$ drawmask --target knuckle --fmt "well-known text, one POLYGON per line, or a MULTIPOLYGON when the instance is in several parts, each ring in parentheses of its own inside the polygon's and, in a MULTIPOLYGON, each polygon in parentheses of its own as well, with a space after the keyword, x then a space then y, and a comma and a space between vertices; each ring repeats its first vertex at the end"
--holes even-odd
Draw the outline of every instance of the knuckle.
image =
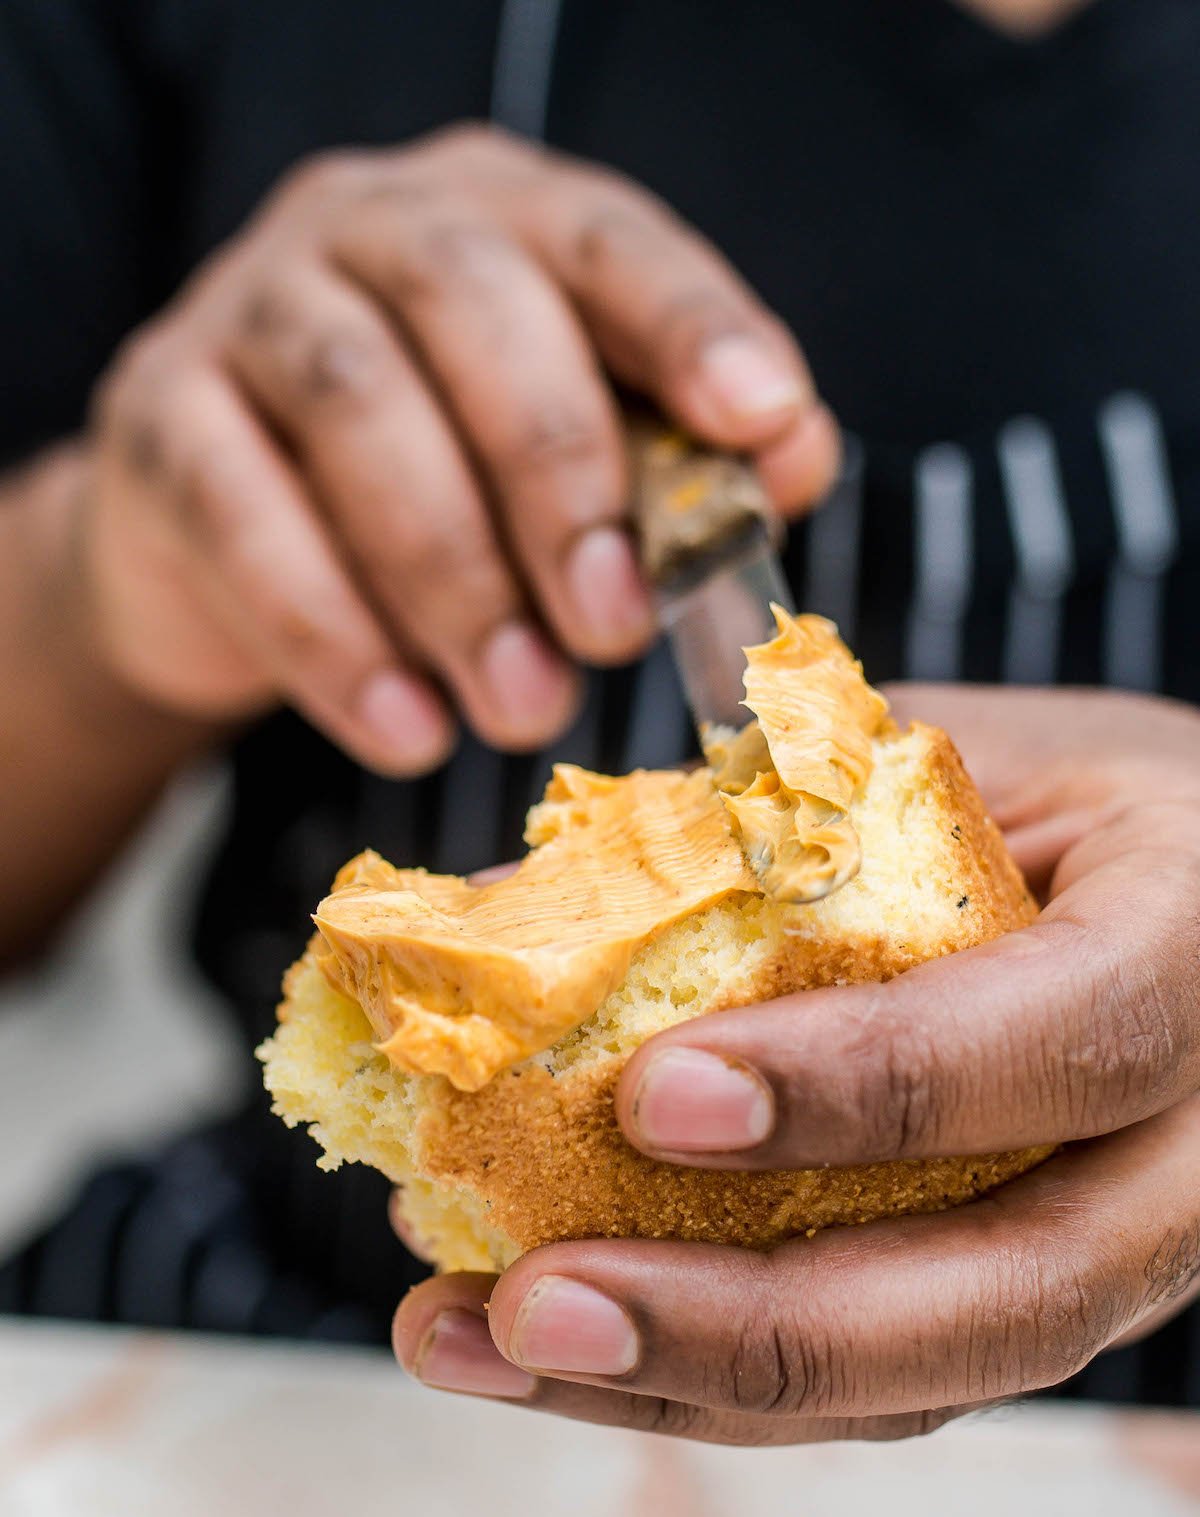
POLYGON ((446 188, 442 180, 427 172, 421 172, 419 166, 406 161, 396 161, 376 177, 361 184, 358 197, 359 205, 368 209, 379 207, 409 215, 427 211, 429 207, 448 200, 446 188))
POLYGON ((387 368, 390 355, 382 333, 374 334, 362 329, 335 326, 312 336, 301 362, 298 378, 299 387, 305 395, 317 401, 348 402, 356 407, 370 403, 379 392, 381 377, 387 368))
POLYGON ((774 1320, 744 1324, 739 1332, 728 1370, 730 1404, 738 1411, 760 1415, 788 1414, 793 1412, 797 1392, 803 1400, 803 1391, 794 1378, 792 1365, 784 1349, 779 1329, 774 1320))
POLYGON ((421 151, 435 162, 445 158, 466 181, 485 193, 509 189, 526 182, 542 168, 548 156, 546 150, 539 144, 520 137, 490 122, 467 119, 439 129, 425 137, 421 151))
POLYGON ((489 294, 501 285, 512 261, 512 250, 506 238, 490 225, 466 214, 459 213, 431 218, 415 236, 407 264, 409 294, 439 296, 450 290, 479 290, 489 294))
POLYGON ((656 258, 677 257, 681 249, 706 249, 706 244, 654 193, 616 170, 592 164, 581 165, 573 161, 560 162, 555 175, 547 185, 547 192, 555 192, 564 176, 573 181, 580 208, 573 236, 568 245, 582 271, 595 272, 610 264, 626 264, 656 258))
POLYGON ((432 131, 425 139, 425 145, 431 150, 475 155, 516 152, 528 148, 523 141, 504 129, 485 120, 464 119, 432 131))
MULTIPOLYGON (((1058 1056, 1062 1076, 1052 1082, 1063 1092, 1058 1104, 1065 1107, 1065 1116, 1073 1133, 1091 1135, 1110 1130, 1116 1122, 1144 1115, 1159 1104, 1156 1098, 1164 1077, 1164 1052, 1172 1041, 1169 1029, 1152 1025, 1144 1011, 1130 1006, 1110 1008, 1110 1029, 1101 1037, 1067 1049, 1058 1056)), ((1053 1035, 1047 1032, 1044 1039, 1050 1044, 1053 1035)))
POLYGON ((124 374, 119 366, 114 365, 99 377, 92 390, 89 403, 89 417, 91 426, 99 433, 115 432, 123 422, 127 403, 126 384, 124 374))
POLYGON ((369 649, 342 629, 326 623, 320 612, 300 603, 288 588, 266 573, 259 575, 249 588, 246 607, 255 622, 257 634, 265 647, 269 663, 293 692, 336 709, 348 708, 371 671, 369 649))
POLYGON ((839 1116, 847 1126, 842 1129, 856 1134, 856 1157, 884 1159, 918 1155, 936 1145, 942 1106, 938 1093, 943 1072, 937 1050, 928 1040, 917 1037, 912 1028, 898 1027, 884 1019, 869 1018, 847 1052, 847 1080, 844 1086, 839 1116))
POLYGON ((1185 1295, 1200 1276, 1200 1223, 1189 1229, 1168 1231, 1143 1268, 1144 1286, 1141 1305, 1143 1309, 1155 1309, 1185 1295))
POLYGON ((261 351, 265 351, 290 393, 303 400, 363 402, 376 395, 391 354, 390 343, 382 328, 374 329, 367 322, 313 320, 297 297, 278 285, 256 286, 244 301, 239 316, 240 331, 261 351))
POLYGON ((768 1417, 818 1416, 835 1404, 844 1377, 836 1363, 832 1345, 817 1323, 806 1321, 803 1328, 791 1318, 785 1303, 787 1283, 777 1276, 775 1261, 770 1257, 763 1261, 763 1273, 756 1299, 742 1318, 730 1354, 710 1370, 704 1398, 714 1404, 723 1404, 738 1412, 768 1417))
POLYGON ((97 386, 92 397, 91 416, 93 426, 112 440, 121 458, 135 476, 149 480, 164 471, 169 450, 170 403, 177 379, 177 369, 165 339, 158 333, 140 333, 125 343, 113 365, 97 386))
POLYGON ((1120 1269, 1092 1239, 1082 1235, 1075 1219, 1064 1215, 1062 1235, 1054 1243, 1044 1241, 1034 1250, 998 1247, 993 1256, 992 1276, 965 1304, 960 1334, 965 1362, 971 1369, 968 1399, 986 1401, 1058 1385, 1080 1371, 1110 1343, 1129 1314, 1128 1292, 1120 1269))
POLYGON ((1083 1368, 1102 1346, 1103 1336, 1096 1326, 1097 1300, 1090 1299, 1081 1281, 1047 1283, 1040 1268, 1031 1271, 1034 1277, 1028 1297, 1033 1303, 1028 1339, 1018 1326, 1012 1333, 1016 1350, 1011 1357, 1015 1368, 1015 1384, 1011 1383, 1012 1372, 1006 1363, 997 1363, 984 1381, 986 1397, 994 1386, 997 1393, 1037 1389, 1061 1383, 1083 1368))
POLYGON ((1121 1275, 1110 1260, 1100 1259, 1081 1269, 1062 1268, 1035 1294, 1034 1339, 1031 1362, 1023 1376, 1023 1387, 1036 1388, 1058 1384, 1080 1371, 1108 1345, 1129 1313, 1128 1292, 1121 1275))
POLYGON ((439 192, 426 209, 417 206, 401 237, 376 235, 369 225, 362 228, 363 240, 372 244, 380 278, 385 283, 389 296, 402 306, 415 307, 443 301, 469 299, 486 311, 504 308, 502 301, 517 252, 504 234, 458 198, 451 201, 439 192))
POLYGON ((452 201, 456 196, 477 203, 483 200, 495 201, 536 181, 547 155, 542 145, 529 142, 487 122, 464 121, 433 130, 416 143, 385 155, 381 172, 363 184, 364 198, 386 200, 409 213, 424 206, 452 201))
POLYGON ((1062 1091, 1059 1103, 1074 1132, 1099 1133, 1162 1109, 1185 1093, 1181 1087, 1196 1059, 1191 1019, 1182 1010, 1194 996, 1194 973, 1200 958, 1200 924, 1175 919, 1163 936, 1152 930, 1133 953, 1126 947, 1117 958, 1104 943, 1096 943, 1094 953, 1081 954, 1083 980, 1078 992, 1081 1035, 1064 1043, 1058 1028, 1045 1028, 1043 1059, 1051 1083, 1062 1091))
POLYGON ((451 533, 434 518, 423 518, 402 534, 395 550, 396 571, 418 587, 436 583, 447 574, 458 555, 458 544, 451 533))
POLYGON ((227 453, 217 445, 205 443, 194 447, 180 461, 174 498, 181 523, 200 544, 210 549, 221 548, 244 537, 253 522, 256 512, 254 498, 230 485, 227 453))
POLYGON ((644 256, 657 240, 655 227, 642 210, 638 210, 625 203, 607 197, 598 204, 590 206, 582 218, 575 232, 574 251, 577 262, 586 270, 594 271, 608 265, 644 256))
POLYGON ((122 343, 97 392, 101 404, 114 419, 119 421, 134 411, 138 411, 161 392, 162 385, 173 367, 170 344, 164 331, 158 325, 141 328, 122 343))
POLYGON ((131 384, 127 376, 117 373, 106 377, 97 388, 92 400, 92 426, 114 446, 117 454, 136 478, 150 479, 162 470, 165 454, 165 440, 162 420, 139 387, 131 384))
POLYGON ((121 448, 125 463, 134 476, 148 482, 159 478, 165 469, 168 450, 166 431, 161 421, 152 414, 142 414, 128 419, 121 433, 121 448))
MULTIPOLYGON (((325 642, 324 630, 312 615, 287 599, 267 593, 262 598, 260 614, 271 630, 274 639, 287 665, 292 668, 307 667, 314 670, 325 642)), ((339 682, 348 682, 346 678, 347 670, 339 670, 339 682)))
POLYGON ((514 436, 501 450, 499 465, 503 472, 519 476, 554 474, 566 470, 572 471, 599 466, 606 467, 614 460, 613 440, 600 419, 584 415, 576 408, 553 402, 541 402, 532 406, 514 436))
POLYGON ((494 580, 494 546, 482 522, 451 510, 404 513, 388 547, 380 550, 380 566, 386 579, 405 584, 409 597, 423 599, 435 589, 442 595, 448 580, 453 580, 459 611, 467 601, 474 612, 484 591, 484 581, 494 580), (470 575, 472 594, 466 595, 463 580, 470 575))
POLYGON ((307 156, 287 172, 280 184, 280 193, 287 199, 323 199, 358 184, 369 171, 369 155, 359 150, 335 146, 307 156))
POLYGON ((872 1108, 881 1141, 886 1144, 884 1151, 905 1154, 925 1146, 936 1130, 936 1111, 932 1085, 927 1068, 915 1061, 909 1047, 891 1044, 886 1049, 884 1058, 878 1066, 878 1082, 872 1108))
POLYGON ((1141 1032, 1152 1037, 1158 1057, 1172 1064, 1193 1053, 1200 1021, 1193 1013, 1200 1010, 1200 813, 1195 806, 1171 806, 1162 825, 1172 828, 1172 843, 1158 850, 1152 867, 1159 908, 1137 941, 1141 954, 1136 960, 1127 954, 1122 961, 1128 983, 1127 997, 1137 1013, 1141 1032))
POLYGON ((296 327, 300 319, 300 312, 297 302, 280 286, 268 283, 254 285, 242 301, 236 318, 238 329, 251 340, 278 340, 296 327))
POLYGON ((382 650, 372 636, 337 613, 342 608, 305 595, 303 588, 277 575, 269 564, 257 557, 249 562, 249 573, 245 578, 248 607, 270 652, 270 658, 297 691, 303 690, 338 708, 348 708, 378 665, 382 650))
POLYGON ((453 280, 493 277, 502 254, 507 251, 506 241, 489 225, 461 216, 432 221, 423 234, 423 261, 429 267, 444 271, 446 277, 453 280))

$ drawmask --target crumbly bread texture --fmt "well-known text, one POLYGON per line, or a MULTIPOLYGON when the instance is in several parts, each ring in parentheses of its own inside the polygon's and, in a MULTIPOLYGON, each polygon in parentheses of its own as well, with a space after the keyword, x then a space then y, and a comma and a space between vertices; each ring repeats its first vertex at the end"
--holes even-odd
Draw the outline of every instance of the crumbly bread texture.
POLYGON ((693 1017, 808 988, 888 979, 921 962, 989 940, 1032 919, 1036 907, 948 737, 917 722, 905 733, 875 740, 873 771, 853 811, 864 858, 859 875, 824 900, 802 907, 781 907, 761 895, 739 894, 675 923, 639 950, 624 980, 589 1019, 545 1050, 500 1073, 476 1092, 456 1090, 444 1076, 402 1074, 375 1048, 372 1028, 359 1004, 330 986, 310 950, 288 973, 276 1034, 259 1049, 275 1110, 289 1126, 304 1124, 324 1150, 318 1164, 330 1170, 352 1160, 374 1165, 403 1189, 403 1216, 429 1256, 443 1269, 502 1269, 527 1249, 555 1240, 599 1236, 700 1240, 761 1248, 829 1226, 948 1208, 983 1194, 1048 1157, 1049 1147, 978 1157, 880 1163, 852 1168, 748 1173, 695 1170, 652 1162, 627 1145, 614 1119, 613 1087, 630 1053, 654 1033, 693 1017))

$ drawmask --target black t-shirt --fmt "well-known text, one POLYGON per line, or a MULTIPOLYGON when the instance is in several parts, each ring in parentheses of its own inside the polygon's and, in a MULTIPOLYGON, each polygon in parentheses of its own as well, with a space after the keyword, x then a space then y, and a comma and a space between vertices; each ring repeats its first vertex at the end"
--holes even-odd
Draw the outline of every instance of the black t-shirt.
MULTIPOLYGON (((488 115, 497 97, 538 118, 554 145, 619 167, 656 190, 720 245, 801 338, 824 393, 853 436, 849 476, 828 510, 792 534, 787 561, 800 604, 836 616, 875 680, 904 675, 1127 684, 1200 698, 1200 297, 1200 8, 1190 0, 1096 0, 1046 40, 1013 41, 944 0, 625 0, 438 0, 7 0, 0 12, 0 174, 7 255, 0 297, 0 457, 12 460, 80 425, 89 388, 117 341, 168 296, 189 269, 242 222, 281 173, 304 154, 333 144, 402 142, 447 121, 488 115)), ((239 744, 235 811, 199 915, 197 950, 252 1042, 270 1029, 280 970, 302 945, 311 908, 346 855, 369 844, 400 861, 462 871, 518 852, 522 815, 556 756, 617 770, 678 759, 691 741, 668 661, 658 652, 641 668, 596 676, 581 723, 549 756, 505 760, 468 741, 444 773, 414 785, 369 778, 286 713, 239 744)), ((330 1332, 328 1311, 356 1302, 377 1325, 405 1270, 385 1239, 376 1177, 318 1177, 300 1140, 264 1119, 261 1106, 216 1142, 248 1193, 261 1304, 230 1325, 330 1332), (266 1304, 282 1271, 293 1293, 290 1312, 266 1304)), ((199 1243, 158 1310, 160 1319, 223 1323, 199 1243)), ((1159 1398, 1200 1397, 1196 1369, 1153 1361, 1149 1372, 1159 1398)), ((1097 1372, 1113 1393, 1136 1391, 1128 1359, 1097 1372)))

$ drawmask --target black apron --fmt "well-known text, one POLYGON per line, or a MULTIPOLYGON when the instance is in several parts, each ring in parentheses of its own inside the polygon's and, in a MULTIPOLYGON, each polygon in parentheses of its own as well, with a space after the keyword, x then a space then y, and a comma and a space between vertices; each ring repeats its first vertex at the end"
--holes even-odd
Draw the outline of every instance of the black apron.
MULTIPOLYGON (((56 254, 22 263, 29 344, 50 323, 50 357, 0 437, 10 455, 76 424, 87 386, 113 343, 239 222, 294 159, 329 143, 402 141, 441 122, 488 114, 557 146, 626 169, 713 237, 802 339, 823 392, 850 432, 846 475, 824 511, 791 533, 786 562, 799 605, 834 616, 874 680, 904 677, 1110 684, 1200 698, 1200 304, 1193 285, 1200 260, 1200 9, 1188 0, 1098 0, 1040 42, 1009 40, 944 0, 744 0, 734 8, 718 0, 440 0, 439 5, 266 0, 114 5, 106 15, 79 0, 70 26, 23 0, 0 17, 10 111, 32 142, 42 203, 26 209, 25 243, 56 254), (84 127, 100 180, 80 169, 84 127)), ((283 1129, 258 1099, 237 1121, 177 1143, 156 1161, 99 1175, 67 1217, 0 1273, 0 1308, 383 1342, 390 1307, 418 1270, 387 1232, 381 1177, 355 1169, 323 1176, 306 1139, 283 1129)), ((288 713, 262 724, 234 752, 236 808, 197 913, 196 952, 252 1045, 271 1029, 280 971, 302 948, 310 911, 344 858, 368 844, 398 862, 461 873, 520 853, 523 816, 557 758, 611 771, 677 762, 693 745, 670 660, 658 648, 638 667, 595 675, 577 727, 546 755, 506 759, 468 739, 439 775, 400 785, 364 774, 288 713)), ((1194 1311, 1143 1347, 1106 1356, 1072 1384, 1075 1393, 1200 1405, 1200 1314, 1194 1311)))

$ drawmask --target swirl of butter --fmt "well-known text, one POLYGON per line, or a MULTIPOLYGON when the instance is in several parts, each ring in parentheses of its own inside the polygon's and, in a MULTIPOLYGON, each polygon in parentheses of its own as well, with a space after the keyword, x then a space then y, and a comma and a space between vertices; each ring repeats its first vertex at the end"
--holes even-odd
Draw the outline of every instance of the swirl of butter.
POLYGON ((718 792, 733 822, 734 831, 766 893, 786 905, 818 901, 854 877, 862 861, 858 837, 850 817, 850 807, 872 770, 872 739, 892 728, 885 698, 866 683, 860 663, 853 658, 828 619, 812 615, 795 617, 773 604, 778 635, 768 643, 746 648, 745 703, 757 719, 739 733, 717 728, 705 737, 705 749, 718 792))
POLYGON ((499 1071, 552 1044, 588 1017, 621 982, 637 949, 673 923, 737 894, 758 894, 758 882, 713 791, 710 772, 639 771, 619 779, 558 764, 542 802, 531 810, 526 833, 531 849, 512 874, 484 886, 415 869, 398 869, 367 852, 344 867, 314 917, 321 939, 316 961, 335 988, 358 1002, 374 1026, 379 1048, 397 1068, 412 1073, 444 1074, 458 1089, 477 1090, 499 1071))

